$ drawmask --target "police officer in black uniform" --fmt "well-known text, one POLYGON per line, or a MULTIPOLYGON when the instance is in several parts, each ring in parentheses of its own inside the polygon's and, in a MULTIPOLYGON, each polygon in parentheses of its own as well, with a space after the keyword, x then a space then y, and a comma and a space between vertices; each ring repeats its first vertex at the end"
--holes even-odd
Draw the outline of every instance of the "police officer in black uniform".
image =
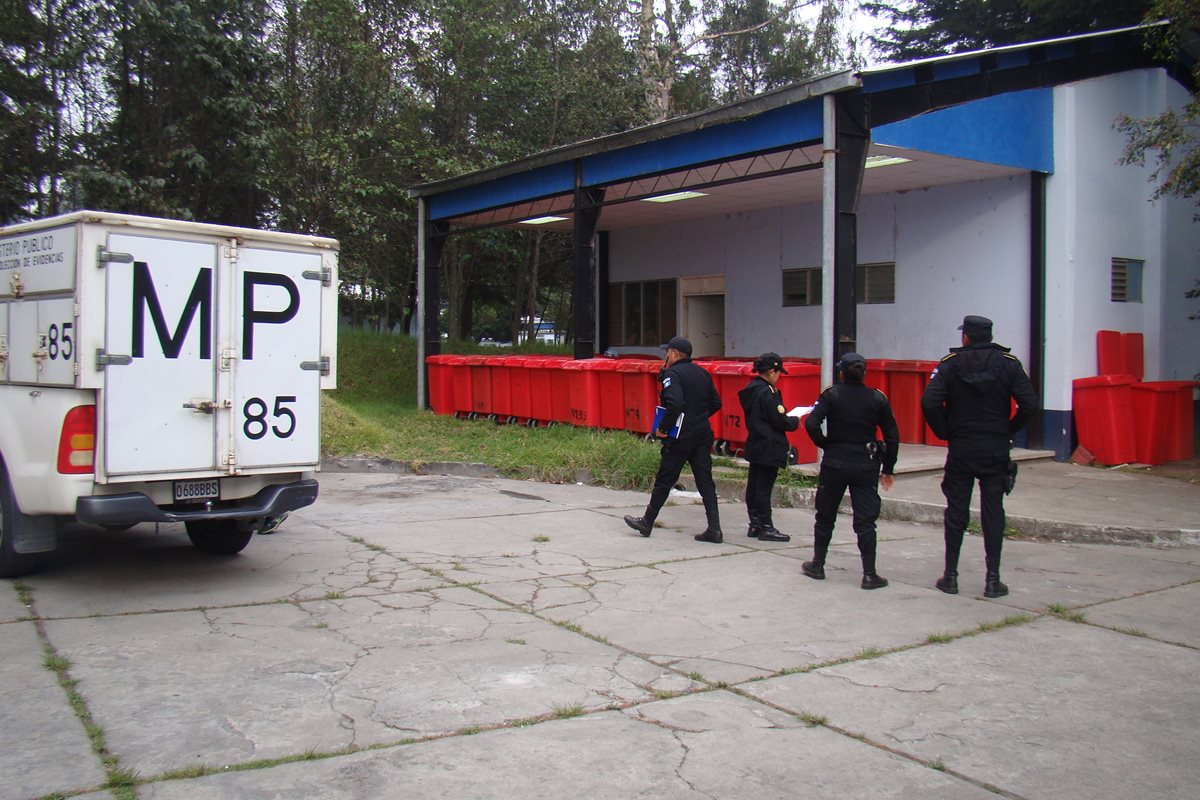
POLYGON ((718 511, 716 489, 712 474, 711 448, 715 439, 708 418, 721 408, 721 400, 710 375, 702 368, 691 361, 692 345, 688 339, 676 336, 668 342, 659 401, 666 411, 654 433, 662 443, 660 463, 648 506, 642 517, 624 516, 625 523, 645 537, 651 536, 654 521, 676 483, 685 463, 691 466, 697 489, 702 498, 707 518, 707 530, 693 538, 701 542, 722 543, 723 537, 718 511), (682 412, 682 425, 677 438, 669 438, 668 433, 675 425, 682 412))
POLYGON ((942 487, 947 503, 944 518, 945 563, 944 574, 934 585, 945 593, 958 593, 957 570, 961 544, 969 518, 969 504, 975 480, 979 480, 981 516, 986 557, 985 597, 992 598, 1008 595, 1008 587, 1001 581, 999 571, 1005 524, 1003 497, 1009 486, 1011 437, 1024 426, 1039 404, 1036 395, 1020 361, 1006 348, 992 342, 992 320, 970 314, 963 319, 961 347, 951 349, 935 369, 920 401, 925 418, 935 435, 949 442, 942 487), (1011 413, 1011 403, 1015 399, 1017 406, 1015 415, 1011 413))
POLYGON ((787 415, 782 395, 776 384, 780 376, 787 373, 780 356, 772 351, 761 355, 753 364, 756 376, 738 393, 748 434, 744 452, 749 468, 745 499, 749 521, 748 536, 764 541, 789 542, 791 537, 779 531, 773 525, 771 502, 772 493, 779 469, 787 466, 789 446, 786 433, 798 429, 800 418, 787 415))
POLYGON ((893 486, 893 474, 898 455, 899 431, 888 399, 882 392, 863 384, 867 366, 864 356, 850 351, 842 356, 836 365, 843 381, 823 391, 805 422, 805 429, 815 444, 823 450, 815 502, 814 559, 802 564, 804 574, 819 581, 825 578, 824 566, 840 503, 849 487, 853 513, 853 527, 857 536, 863 572, 861 588, 869 590, 888 586, 888 581, 876 572, 876 524, 881 508, 878 486, 881 480, 885 491, 893 486), (877 441, 877 428, 883 432, 883 442, 877 441), (827 422, 827 434, 821 431, 821 421, 827 422))

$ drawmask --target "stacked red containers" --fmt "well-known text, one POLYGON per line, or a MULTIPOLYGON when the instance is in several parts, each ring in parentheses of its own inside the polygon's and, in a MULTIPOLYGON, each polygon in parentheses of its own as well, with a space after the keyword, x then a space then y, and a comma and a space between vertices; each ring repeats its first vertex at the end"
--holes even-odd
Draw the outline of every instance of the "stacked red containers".
MULTIPOLYGON (((785 402, 785 412, 797 406, 810 406, 814 405, 821 390, 820 382, 821 368, 819 364, 787 361, 785 364, 788 374, 780 376, 777 385, 785 402)), ((802 418, 800 426, 794 431, 787 433, 787 439, 796 452, 796 463, 815 463, 818 458, 818 450, 805 431, 802 418)))
POLYGON ((452 360, 455 356, 438 354, 425 357, 428 368, 429 392, 429 404, 432 411, 440 415, 451 415, 455 414, 454 389, 454 368, 452 360))
POLYGON ((500 356, 484 356, 486 365, 491 394, 491 403, 490 414, 495 415, 500 422, 508 422, 512 420, 514 413, 512 409, 511 388, 511 370, 508 364, 508 357, 500 356))
POLYGON ((1073 380, 1073 408, 1079 444, 1092 453, 1098 463, 1110 465, 1127 463, 1136 459, 1136 451, 1132 422, 1133 416, 1132 377, 1127 375, 1102 375, 1073 380))
POLYGON ((1122 355, 1124 362, 1124 371, 1140 382, 1144 377, 1144 335, 1139 332, 1122 333, 1121 343, 1122 355))
POLYGON ((661 362, 654 360, 630 359, 618 361, 617 371, 622 381, 621 395, 625 430, 643 434, 650 433, 655 409, 658 403, 659 380, 658 376, 662 366, 661 362))

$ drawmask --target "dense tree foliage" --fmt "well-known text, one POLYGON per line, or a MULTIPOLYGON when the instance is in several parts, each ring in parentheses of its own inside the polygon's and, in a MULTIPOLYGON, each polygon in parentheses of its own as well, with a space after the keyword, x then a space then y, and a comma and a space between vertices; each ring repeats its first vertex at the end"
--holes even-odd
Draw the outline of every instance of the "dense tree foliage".
MULTIPOLYGON (((844 0, 0 0, 0 135, 7 161, 0 183, 0 224, 88 207, 333 236, 341 241, 342 312, 359 323, 393 328, 409 326, 415 306, 415 209, 406 188, 745 96, 848 64, 852 54, 837 44, 844 0)), ((443 297, 450 336, 514 335, 537 316, 554 318, 567 330, 570 242, 547 232, 496 230, 451 239, 443 258, 443 297)))
POLYGON ((861 7, 888 24, 870 39, 874 49, 887 61, 904 61, 931 56, 1140 24, 1150 5, 1150 0, 910 0, 899 2, 875 2, 870 0, 861 7))

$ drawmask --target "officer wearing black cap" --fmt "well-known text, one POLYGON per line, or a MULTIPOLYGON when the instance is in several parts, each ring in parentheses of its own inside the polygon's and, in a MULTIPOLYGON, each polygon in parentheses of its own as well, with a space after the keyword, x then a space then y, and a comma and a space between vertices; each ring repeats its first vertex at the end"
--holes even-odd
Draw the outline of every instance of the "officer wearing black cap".
POLYGON ((815 500, 814 559, 802 564, 803 574, 820 581, 825 578, 824 566, 839 507, 848 487, 851 497, 854 529, 857 537, 863 573, 861 588, 870 590, 888 586, 888 581, 876 572, 876 524, 881 508, 878 486, 881 480, 886 491, 893 485, 893 474, 898 455, 899 432, 890 403, 882 392, 863 383, 867 367, 866 360, 857 352, 843 354, 836 365, 842 381, 823 391, 805 422, 806 433, 823 451, 815 500), (827 432, 821 432, 822 421, 827 422, 827 432), (877 439, 877 429, 883 432, 883 441, 877 439))
POLYGON ((721 401, 710 375, 702 368, 691 361, 692 345, 688 339, 676 336, 667 343, 659 404, 666 410, 655 433, 662 443, 660 464, 647 508, 642 517, 624 516, 625 524, 647 537, 651 535, 654 521, 676 483, 685 463, 691 466, 697 489, 702 498, 707 518, 707 529, 694 538, 701 542, 722 543, 723 537, 719 517, 715 484, 712 475, 711 448, 715 439, 708 418, 721 408, 721 401), (667 436, 682 413, 683 419, 678 436, 674 438, 667 436))
POLYGON ((772 351, 759 356, 753 366, 756 376, 738 393, 748 434, 743 456, 750 463, 745 498, 749 522, 748 536, 764 541, 787 542, 791 537, 778 531, 773 524, 771 502, 772 491, 780 468, 786 467, 789 448, 786 433, 798 429, 799 418, 787 415, 782 395, 776 384, 780 376, 787 373, 780 356, 772 351))
POLYGON ((979 480, 981 517, 986 557, 985 597, 992 598, 1008 595, 1008 587, 1001 581, 999 571, 1005 521, 1003 498, 1009 480, 1011 437, 1024 426, 1039 404, 1036 395, 1020 361, 1006 348, 992 342, 992 320, 971 314, 963 319, 961 347, 951 349, 936 367, 920 401, 925 418, 935 435, 949 442, 942 487, 948 505, 944 513, 945 573, 934 585, 945 593, 957 594, 958 562, 964 532, 969 520, 969 504, 975 480, 979 480), (1011 414, 1011 400, 1016 400, 1016 414, 1011 414))

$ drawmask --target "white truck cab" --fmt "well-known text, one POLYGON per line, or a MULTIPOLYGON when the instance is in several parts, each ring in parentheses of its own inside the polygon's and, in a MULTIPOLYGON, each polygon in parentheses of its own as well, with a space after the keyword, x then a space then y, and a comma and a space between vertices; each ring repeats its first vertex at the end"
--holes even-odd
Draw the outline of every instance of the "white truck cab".
POLYGON ((58 524, 65 518, 116 529, 142 522, 183 522, 195 547, 216 554, 238 553, 270 518, 313 503, 317 495, 321 390, 336 387, 337 242, 333 239, 101 212, 84 211, 0 229, 0 578, 24 574, 34 567, 33 555, 54 549, 58 524))

